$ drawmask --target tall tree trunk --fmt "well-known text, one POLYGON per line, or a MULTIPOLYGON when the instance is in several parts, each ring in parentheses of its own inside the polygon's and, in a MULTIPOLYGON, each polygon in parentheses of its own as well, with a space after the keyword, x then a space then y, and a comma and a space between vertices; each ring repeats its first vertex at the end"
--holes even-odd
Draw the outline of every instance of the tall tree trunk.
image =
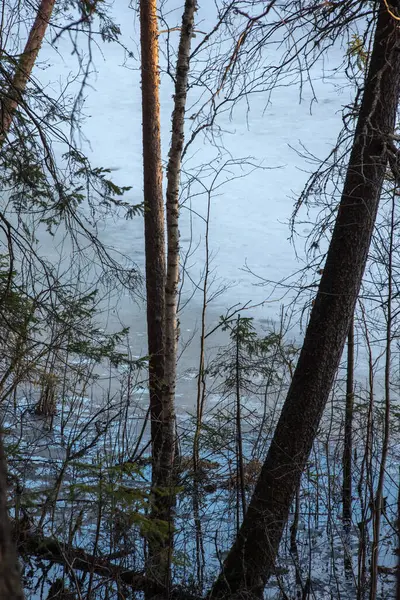
MULTIPOLYGON (((162 489, 169 475, 163 467, 166 462, 162 459, 163 449, 163 430, 165 418, 162 402, 164 375, 165 323, 165 251, 160 124, 157 7, 156 0, 140 0, 141 62, 142 92, 142 121, 144 188, 144 208, 147 309, 147 320, 149 363, 149 383, 151 426, 152 458, 152 518, 168 521, 169 517, 162 489)), ((148 567, 149 575, 164 583, 167 575, 161 565, 165 563, 165 554, 167 550, 167 541, 164 536, 155 534, 149 537, 149 556, 148 567)))
POLYGON ((167 170, 166 210, 167 230, 167 267, 165 291, 165 358, 163 395, 162 402, 163 406, 164 424, 163 441, 164 447, 161 458, 163 471, 169 477, 166 501, 169 513, 168 528, 168 564, 166 568, 169 573, 172 558, 173 544, 173 519, 172 514, 175 504, 176 477, 173 476, 174 462, 176 454, 175 403, 179 326, 177 317, 178 301, 179 267, 179 196, 182 154, 184 139, 185 113, 187 96, 190 51, 193 32, 194 16, 196 9, 196 0, 186 0, 183 13, 175 76, 174 108, 172 114, 172 131, 167 170))
POLYGON ((167 522, 167 534, 163 536, 152 536, 149 540, 149 573, 168 589, 170 581, 170 569, 173 545, 173 518, 175 487, 173 473, 176 445, 175 418, 175 402, 178 331, 177 308, 179 273, 179 195, 181 160, 184 138, 184 121, 187 91, 190 51, 196 0, 186 0, 183 17, 177 61, 171 143, 167 172, 167 272, 165 264, 164 217, 163 209, 160 128, 157 7, 156 0, 140 0, 142 68, 143 152, 144 168, 145 232, 148 337, 149 343, 149 380, 151 415, 152 459, 153 518, 167 522))
POLYGON ((343 520, 346 527, 351 524, 352 512, 352 451, 353 429, 354 382, 354 318, 352 318, 349 329, 347 345, 347 366, 346 389, 345 423, 344 428, 343 474, 343 487, 342 491, 343 509, 343 520))
MULTIPOLYGON (((400 31, 398 26, 381 1, 374 42, 352 149, 337 218, 317 296, 312 311, 303 346, 293 378, 272 442, 239 534, 225 561, 222 571, 210 594, 212 598, 232 597, 233 593, 247 590, 260 597, 266 581, 274 571, 274 565, 282 535, 292 503, 317 432, 322 414, 327 401, 349 329, 361 283, 374 226, 387 163, 386 138, 394 132, 400 84, 400 31)), ((395 1, 392 8, 400 14, 400 0, 395 1)))
POLYGON ((24 93, 45 35, 46 30, 52 14, 55 3, 55 0, 42 0, 38 9, 36 17, 24 49, 16 65, 14 75, 10 81, 8 91, 6 95, 1 99, 0 148, 3 145, 11 125, 15 111, 24 93))
POLYGON ((181 161, 184 139, 185 111, 186 105, 191 42, 193 31, 194 16, 196 9, 196 0, 186 0, 182 20, 180 40, 175 75, 174 107, 172 117, 172 132, 167 171, 167 191, 166 195, 167 235, 168 248, 167 263, 167 273, 165 293, 166 301, 165 393, 164 403, 167 409, 174 411, 174 406, 176 383, 177 348, 179 333, 177 318, 177 309, 179 274, 179 198, 181 161))

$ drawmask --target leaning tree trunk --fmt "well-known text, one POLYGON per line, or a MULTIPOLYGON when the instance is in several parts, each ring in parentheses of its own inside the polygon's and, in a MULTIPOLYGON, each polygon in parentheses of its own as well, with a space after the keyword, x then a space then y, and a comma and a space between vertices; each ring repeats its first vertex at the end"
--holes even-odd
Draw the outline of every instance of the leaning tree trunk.
MULTIPOLYGON (((399 92, 400 72, 400 29, 381 1, 373 48, 341 200, 324 270, 297 366, 270 448, 241 528, 235 542, 224 563, 222 571, 210 594, 212 598, 231 597, 233 593, 247 590, 260 597, 266 581, 272 574, 284 527, 287 522, 291 505, 302 476, 335 376, 348 332, 366 263, 387 164, 386 141, 394 131, 399 92)), ((391 3, 400 16, 400 0, 391 3)))
MULTIPOLYGON (((7 93, 1 99, 0 138, 0 147, 2 147, 10 129, 15 111, 25 90, 44 37, 56 0, 43 0, 40 5, 33 25, 23 52, 17 62, 14 75, 10 80, 7 93)), ((0 435, 0 600, 20 600, 24 598, 15 545, 11 533, 7 507, 7 468, 3 442, 0 435)))
MULTIPOLYGON (((158 46, 157 0, 140 0, 141 64, 142 88, 142 113, 144 196, 145 253, 146 261, 147 323, 149 360, 149 383, 151 426, 152 460, 152 500, 151 515, 154 520, 169 522, 170 516, 167 490, 170 473, 168 466, 171 462, 168 456, 169 449, 165 443, 169 438, 170 419, 163 409, 164 363, 165 351, 165 251, 160 126, 158 46)), ((147 565, 148 575, 164 585, 168 585, 168 536, 155 531, 148 536, 149 554, 147 565)))
POLYGON ((24 49, 17 63, 13 77, 10 79, 7 93, 1 100, 0 139, 0 147, 3 145, 10 128, 16 110, 21 100, 24 93, 45 35, 46 30, 54 8, 55 0, 42 0, 38 9, 36 17, 24 49))

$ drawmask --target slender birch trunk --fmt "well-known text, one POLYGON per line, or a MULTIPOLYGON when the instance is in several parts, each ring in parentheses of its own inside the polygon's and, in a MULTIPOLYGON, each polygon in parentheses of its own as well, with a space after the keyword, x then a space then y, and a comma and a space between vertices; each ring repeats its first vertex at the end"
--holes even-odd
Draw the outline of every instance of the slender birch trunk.
MULTIPOLYGON (((380 4, 372 52, 340 205, 317 296, 311 314, 302 349, 272 442, 239 534, 224 563, 221 573, 209 596, 213 598, 232 597, 236 593, 250 592, 261 598, 266 581, 274 571, 275 561, 290 509, 316 435, 340 360, 362 281, 373 231, 388 160, 387 141, 394 132, 400 89, 400 29, 382 0, 380 4)), ((400 15, 400 0, 391 1, 393 11, 400 15)))
POLYGON ((175 75, 174 109, 172 115, 172 131, 167 173, 166 210, 167 234, 167 267, 165 287, 165 334, 164 375, 162 395, 162 448, 160 459, 161 482, 163 487, 164 514, 168 517, 168 533, 166 537, 167 552, 165 556, 165 564, 161 567, 165 570, 164 582, 169 588, 174 538, 174 513, 176 490, 176 478, 173 474, 176 454, 175 403, 179 328, 177 316, 179 273, 179 196, 182 152, 183 148, 190 51, 196 5, 196 0, 186 0, 183 14, 175 75))
POLYGON ((179 196, 182 152, 184 141, 185 112, 187 95, 190 49, 193 32, 194 16, 196 9, 196 0, 186 0, 182 20, 180 40, 175 75, 174 109, 172 115, 172 133, 167 172, 166 212, 167 220, 167 271, 165 293, 166 312, 165 327, 166 334, 165 355, 165 384, 163 400, 164 407, 171 420, 171 435, 174 440, 174 414, 176 383, 177 353, 179 330, 177 316, 179 273, 179 196))
POLYGON ((2 147, 9 132, 15 112, 22 98, 25 91, 46 32, 53 10, 55 4, 55 0, 42 0, 38 9, 36 17, 24 49, 16 65, 15 72, 9 83, 8 93, 1 100, 1 112, 0 147, 2 147))

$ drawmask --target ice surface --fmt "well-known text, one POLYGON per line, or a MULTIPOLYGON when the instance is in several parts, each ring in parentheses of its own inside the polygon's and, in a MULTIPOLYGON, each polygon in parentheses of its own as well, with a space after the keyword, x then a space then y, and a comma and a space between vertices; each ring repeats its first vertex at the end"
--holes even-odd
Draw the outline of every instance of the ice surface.
MULTIPOLYGON (((245 263, 256 273, 268 279, 278 280, 290 274, 297 266, 293 249, 288 240, 289 231, 287 225, 293 206, 293 199, 298 196, 307 178, 305 170, 309 168, 290 146, 300 148, 300 141, 317 157, 324 158, 332 147, 341 127, 341 107, 349 101, 351 90, 342 72, 334 72, 344 57, 345 48, 334 47, 328 53, 324 65, 320 62, 312 71, 312 83, 318 101, 309 106, 313 96, 310 87, 305 85, 301 104, 298 86, 277 88, 270 101, 266 93, 251 95, 248 107, 244 101, 234 110, 232 118, 225 112, 217 123, 224 129, 223 143, 233 158, 252 157, 255 164, 277 168, 269 171, 255 171, 246 177, 226 183, 212 201, 210 236, 211 251, 214 256, 213 267, 218 278, 233 286, 218 298, 218 308, 249 300, 258 303, 265 299, 267 291, 260 287, 254 287, 255 279, 241 270, 245 263)), ((98 48, 93 45, 93 58, 95 70, 85 91, 86 99, 83 112, 87 117, 82 131, 91 144, 83 144, 93 164, 116 168, 113 176, 118 183, 133 186, 126 199, 134 203, 142 202, 141 100, 139 63, 131 58, 126 67, 123 48, 114 44, 103 44, 98 48)), ((109 219, 102 227, 101 238, 111 246, 133 257, 142 267, 144 259, 142 218, 128 221, 109 219)), ((68 35, 58 40, 58 54, 47 45, 40 57, 51 66, 35 75, 56 87, 55 82, 76 69, 76 57, 72 55, 68 35)), ((136 12, 121 3, 114 3, 112 14, 122 30, 122 42, 138 56, 139 31, 136 12)), ((166 160, 169 145, 172 88, 168 76, 163 74, 161 89, 161 111, 163 152, 166 160)), ((196 217, 193 223, 193 238, 201 244, 191 263, 193 276, 199 276, 204 260, 204 223, 196 217)), ((211 146, 199 139, 184 169, 189 169, 214 154, 211 146)), ((207 0, 201 3, 197 16, 202 31, 211 26, 215 4, 207 0)), ((181 240, 190 239, 188 211, 182 210, 181 240)), ((277 317, 277 306, 269 305, 256 311, 257 315, 277 317)), ((194 198, 192 207, 201 214, 205 215, 205 200, 194 198)), ((179 9, 168 13, 168 23, 178 25, 180 18, 179 9)), ((176 44, 179 36, 177 32, 171 34, 171 43, 176 44)), ((192 43, 202 40, 200 33, 192 43)), ((189 94, 189 104, 195 98, 189 94)), ((196 312, 196 306, 192 305, 190 310, 196 312)), ((166 42, 161 35, 161 45, 166 42)))
MULTIPOLYGON (((213 290, 222 285, 226 290, 208 305, 207 323, 214 326, 227 307, 250 301, 256 307, 246 312, 246 316, 255 316, 259 331, 265 318, 277 319, 279 314, 279 297, 260 306, 270 295, 272 289, 254 285, 259 281, 244 266, 262 278, 279 281, 301 266, 289 241, 288 223, 294 204, 307 179, 311 167, 294 151, 303 145, 314 155, 322 159, 330 152, 341 127, 341 107, 349 102, 352 90, 342 71, 336 70, 347 50, 334 46, 311 71, 313 91, 307 84, 303 87, 301 103, 299 85, 277 87, 271 97, 266 93, 253 94, 248 101, 239 103, 231 114, 223 113, 216 123, 224 130, 223 141, 226 151, 224 159, 251 158, 251 164, 260 165, 268 170, 245 167, 247 177, 239 178, 240 168, 232 166, 220 181, 224 183, 211 199, 210 244, 213 290), (311 102, 315 92, 317 101, 311 102)), ((139 36, 137 13, 122 3, 113 3, 112 14, 122 31, 121 42, 134 53, 127 61, 123 48, 116 44, 92 44, 93 61, 89 83, 84 91, 82 148, 95 166, 112 167, 115 183, 132 186, 125 199, 135 204, 143 201, 142 184, 141 100, 139 62, 139 36)), ((181 211, 181 245, 184 252, 192 241, 193 254, 189 261, 192 281, 199 282, 203 271, 205 254, 203 217, 206 213, 206 197, 197 195, 201 187, 194 186, 181 211)), ((129 220, 111 217, 98 225, 100 239, 117 251, 132 258, 144 270, 143 220, 140 216, 129 220)), ((68 36, 64 34, 57 42, 57 51, 48 44, 43 47, 35 76, 50 89, 57 90, 61 81, 76 71, 77 59, 68 36)), ((118 310, 109 312, 103 326, 111 330, 125 325, 131 328, 130 339, 135 355, 147 354, 144 329, 145 313, 143 302, 134 302, 126 294, 118 298, 118 310)), ((196 292, 192 300, 180 315, 183 344, 194 335, 194 341, 181 358, 180 373, 198 364, 198 333, 201 314, 201 295, 196 292)), ((161 80, 161 112, 163 156, 167 161, 169 144, 173 89, 169 76, 163 73, 161 80)), ((199 137, 188 153, 184 168, 186 172, 195 171, 198 165, 210 161, 216 168, 215 150, 210 143, 199 137)), ((215 11, 214 2, 207 0, 199 6, 197 21, 202 32, 212 28, 215 11)), ((42 250, 51 260, 57 260, 60 253, 68 255, 68 242, 58 249, 43 233, 42 250)), ((180 22, 180 4, 175 2, 166 17, 172 27, 180 22)), ((179 392, 191 393, 192 387, 181 378, 179 392)), ((183 295, 187 297, 194 287, 187 276, 183 295)), ((198 91, 189 90, 188 104, 193 106, 198 91)), ((211 340, 215 347, 226 339, 220 333, 211 340)), ((176 46, 179 32, 172 32, 169 43, 176 46)), ((161 46, 165 49, 165 37, 161 34, 161 46)), ((201 41, 200 32, 192 43, 201 41)), ((166 64, 161 52, 161 66, 166 64)), ((302 255, 302 246, 296 249, 302 255)), ((70 91, 78 88, 71 84, 70 91)))

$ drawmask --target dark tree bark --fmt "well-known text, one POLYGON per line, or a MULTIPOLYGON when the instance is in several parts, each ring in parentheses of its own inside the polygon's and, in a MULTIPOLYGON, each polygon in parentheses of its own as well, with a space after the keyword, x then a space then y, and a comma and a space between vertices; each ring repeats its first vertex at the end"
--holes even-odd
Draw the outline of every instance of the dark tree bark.
POLYGON ((0 600, 23 600, 24 596, 22 588, 15 544, 12 538, 7 507, 7 474, 6 459, 2 440, 0 438, 0 600))
MULTIPOLYGON (((230 597, 237 592, 249 592, 261 597, 265 583, 272 574, 284 527, 288 519, 290 508, 315 438, 341 356, 359 292, 375 222, 387 163, 386 139, 394 132, 399 93, 400 71, 400 31, 397 24, 381 1, 377 22, 374 42, 354 139, 336 222, 317 296, 312 311, 303 346, 288 394, 266 459, 237 539, 226 559, 221 573, 210 594, 212 598, 230 597)), ((392 2, 393 10, 400 15, 400 1, 392 2)))

